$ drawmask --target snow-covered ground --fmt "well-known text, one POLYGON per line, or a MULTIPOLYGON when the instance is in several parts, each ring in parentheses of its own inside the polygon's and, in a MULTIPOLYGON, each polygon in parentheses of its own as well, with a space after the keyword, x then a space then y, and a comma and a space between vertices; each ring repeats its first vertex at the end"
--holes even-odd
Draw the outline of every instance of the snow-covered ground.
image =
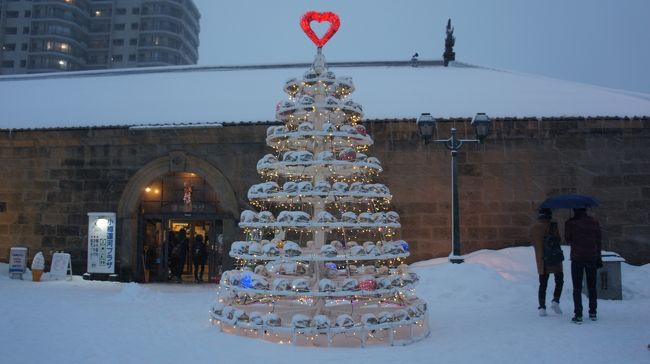
MULTIPOLYGON (((417 289, 418 296, 429 302, 431 335, 423 341, 405 347, 373 347, 362 349, 327 349, 286 346, 221 333, 208 322, 208 311, 215 298, 215 285, 190 285, 118 283, 83 281, 78 275, 72 280, 32 282, 28 272, 22 281, 7 278, 8 265, 0 263, 0 362, 11 363, 320 363, 531 363, 650 363, 650 271, 650 265, 639 267, 622 264, 624 299, 620 301, 599 300, 599 321, 571 324, 572 306, 569 262, 565 262, 565 284, 561 305, 564 315, 537 316, 537 280, 532 247, 520 247, 495 251, 482 250, 467 256, 465 264, 453 265, 442 259, 416 263, 412 268, 422 277, 417 289)), ((551 278, 549 294, 553 286, 551 278)))

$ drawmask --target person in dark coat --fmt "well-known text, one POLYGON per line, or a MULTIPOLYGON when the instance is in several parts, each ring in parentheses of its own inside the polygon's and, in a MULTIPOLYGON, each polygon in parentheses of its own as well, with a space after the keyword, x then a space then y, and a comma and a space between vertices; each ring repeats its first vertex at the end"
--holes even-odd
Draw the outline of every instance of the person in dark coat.
POLYGON ((206 262, 207 256, 207 248, 202 236, 200 235, 196 235, 192 248, 194 271, 195 282, 202 282, 202 279, 204 271, 204 267, 206 262))
POLYGON ((169 270, 168 279, 171 280, 176 276, 177 269, 176 266, 177 260, 174 255, 174 249, 176 245, 177 240, 173 231, 169 231, 168 235, 167 246, 167 262, 169 270))
POLYGON ((555 235, 561 242, 561 238, 557 227, 557 223, 552 220, 552 210, 543 208, 538 211, 538 222, 531 228, 531 241, 534 248, 537 269, 539 276, 538 303, 539 303, 538 310, 540 316, 546 316, 546 291, 550 274, 554 275, 555 286, 551 303, 551 307, 556 314, 561 314, 562 312, 559 304, 564 281, 562 261, 556 264, 550 265, 544 261, 544 241, 547 234, 555 235))
POLYGON ((151 273, 153 272, 155 276, 157 265, 158 254, 157 251, 157 244, 154 242, 146 248, 145 255, 145 283, 151 282, 151 273))
POLYGON ((177 244, 178 252, 176 253, 177 265, 177 269, 176 276, 178 283, 182 283, 182 275, 184 268, 187 256, 188 246, 188 241, 186 233, 186 230, 183 228, 178 231, 177 237, 177 244))
POLYGON ((581 208, 579 209, 574 209, 574 216, 565 222, 565 237, 566 241, 571 247, 571 273, 573 285, 574 316, 572 321, 578 323, 582 322, 583 309, 582 302, 582 288, 583 276, 586 276, 587 286, 589 301, 589 318, 594 321, 597 319, 597 302, 596 279, 597 269, 602 267, 601 250, 601 231, 599 223, 593 218, 588 215, 586 209, 581 208))

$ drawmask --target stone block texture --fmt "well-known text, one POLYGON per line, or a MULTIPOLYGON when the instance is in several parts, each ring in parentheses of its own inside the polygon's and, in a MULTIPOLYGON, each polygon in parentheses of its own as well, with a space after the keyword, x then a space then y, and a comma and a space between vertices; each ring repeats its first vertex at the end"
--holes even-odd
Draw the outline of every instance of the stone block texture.
MULTIPOLYGON (((458 155, 458 165, 461 224, 461 249, 463 254, 482 249, 494 249, 529 244, 529 228, 535 221, 537 208, 546 197, 564 193, 592 194, 603 203, 591 213, 600 221, 603 231, 603 249, 618 252, 631 264, 650 263, 650 132, 648 119, 609 118, 495 118, 491 136, 482 144, 465 144, 458 155)), ((33 130, 0 130, 0 260, 7 262, 11 246, 27 246, 32 254, 40 250, 49 258, 54 251, 63 250, 72 254, 75 274, 83 272, 86 264, 87 212, 116 211, 130 178, 148 163, 179 151, 203 160, 223 173, 234 190, 240 209, 248 208, 246 197, 248 187, 261 181, 254 168, 260 157, 272 151, 264 144, 268 124, 240 124, 210 129, 189 129, 131 130, 125 127, 33 130)), ((451 213, 450 154, 441 144, 422 144, 412 120, 371 120, 364 123, 376 142, 367 154, 379 158, 385 170, 376 180, 389 186, 393 194, 393 209, 400 213, 403 225, 402 237, 411 244, 411 261, 447 256, 451 249, 451 213)), ((448 139, 450 127, 455 127, 463 138, 472 138, 470 119, 449 119, 439 121, 438 139, 448 139)), ((136 245, 129 236, 117 236, 117 248, 136 245)), ((555 215, 561 226, 570 215, 569 210, 558 210, 555 215)))

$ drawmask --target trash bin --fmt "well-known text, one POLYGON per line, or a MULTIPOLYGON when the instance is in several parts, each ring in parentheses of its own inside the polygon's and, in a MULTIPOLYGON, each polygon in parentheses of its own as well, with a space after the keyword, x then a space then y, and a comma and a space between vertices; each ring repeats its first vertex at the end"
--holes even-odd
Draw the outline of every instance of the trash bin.
POLYGON ((22 279, 22 275, 26 272, 26 267, 28 248, 24 247, 10 247, 10 253, 9 274, 11 278, 17 279, 22 279))
MULTIPOLYGON (((597 270, 597 277, 596 281, 597 295, 599 299, 622 300, 622 285, 621 262, 626 261, 621 256, 613 252, 602 251, 601 254, 603 262, 603 267, 597 270)), ((583 293, 587 294, 586 283, 586 277, 583 282, 583 293)))

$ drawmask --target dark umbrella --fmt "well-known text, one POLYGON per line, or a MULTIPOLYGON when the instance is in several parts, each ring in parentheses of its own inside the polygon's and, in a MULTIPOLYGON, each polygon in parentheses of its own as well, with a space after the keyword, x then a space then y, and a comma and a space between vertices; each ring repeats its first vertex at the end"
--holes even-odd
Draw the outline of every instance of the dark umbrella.
POLYGON ((586 208, 595 207, 599 205, 598 200, 593 197, 584 195, 567 194, 565 195, 559 195, 547 198, 540 206, 542 208, 556 209, 561 208, 586 208))

